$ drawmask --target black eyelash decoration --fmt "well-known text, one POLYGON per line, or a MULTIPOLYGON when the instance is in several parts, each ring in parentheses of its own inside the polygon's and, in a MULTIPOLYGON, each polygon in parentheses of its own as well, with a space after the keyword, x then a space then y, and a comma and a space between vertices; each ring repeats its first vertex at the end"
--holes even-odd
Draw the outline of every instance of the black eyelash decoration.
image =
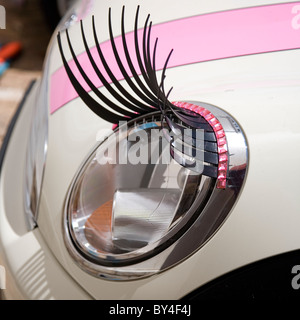
POLYGON ((139 43, 138 31, 139 19, 139 5, 137 9, 134 24, 134 53, 129 51, 126 38, 125 23, 125 6, 123 6, 121 20, 121 41, 127 66, 124 66, 117 48, 112 26, 111 9, 109 9, 108 20, 109 39, 115 60, 122 75, 130 90, 124 88, 114 75, 102 51, 97 35, 94 16, 92 21, 93 36, 96 50, 106 74, 105 77, 93 57, 88 45, 82 21, 81 22, 81 33, 85 50, 89 60, 97 76, 105 88, 114 98, 117 103, 113 102, 95 86, 81 65, 73 49, 68 31, 66 30, 67 43, 74 62, 79 72, 86 83, 101 102, 96 101, 82 86, 73 73, 66 59, 62 45, 60 32, 57 36, 58 44, 64 66, 71 83, 81 99, 93 112, 106 121, 117 124, 121 121, 128 121, 151 112, 160 111, 162 120, 166 122, 171 132, 166 134, 166 138, 170 143, 170 151, 175 160, 184 166, 189 167, 187 158, 194 157, 194 163, 203 163, 203 159, 198 159, 194 156, 200 145, 204 153, 204 167, 201 173, 214 178, 218 177, 219 154, 218 149, 218 139, 214 128, 208 118, 196 111, 179 103, 172 103, 168 100, 172 87, 166 94, 165 87, 166 70, 173 51, 170 50, 162 70, 160 79, 157 78, 156 69, 156 58, 158 41, 156 37, 151 53, 151 41, 152 23, 148 14, 142 32, 142 43, 139 43), (188 127, 193 129, 190 139, 183 141, 188 147, 183 152, 181 140, 187 134, 184 130, 188 127), (204 129, 204 141, 198 141, 195 133, 197 129, 204 129), (134 54, 140 73, 135 69, 131 54, 134 54), (179 137, 176 143, 174 136, 179 137), (130 76, 126 70, 130 70, 130 76), (134 95, 130 93, 131 89, 134 95))
POLYGON ((160 81, 157 80, 156 71, 156 55, 158 38, 156 38, 152 55, 150 49, 152 22, 149 22, 150 16, 149 14, 144 24, 142 46, 142 52, 140 52, 140 46, 138 38, 139 6, 137 8, 134 25, 134 34, 135 54, 144 83, 141 79, 133 64, 126 40, 125 23, 125 6, 123 6, 121 24, 121 35, 123 48, 127 64, 133 76, 130 76, 127 72, 125 67, 122 62, 115 43, 112 26, 111 9, 109 9, 108 21, 111 46, 118 66, 126 82, 134 93, 138 96, 140 100, 137 99, 126 90, 115 77, 106 60, 98 40, 94 17, 92 18, 93 34, 96 48, 102 64, 110 80, 107 80, 100 70, 92 55, 87 42, 82 21, 81 22, 81 32, 84 46, 88 57, 95 72, 103 85, 109 92, 121 105, 116 104, 99 91, 90 79, 79 62, 72 46, 68 30, 66 32, 68 46, 75 64, 83 78, 92 91, 103 103, 102 104, 93 99, 76 78, 73 73, 65 57, 62 46, 60 32, 57 37, 59 48, 65 69, 70 80, 75 90, 88 107, 99 116, 105 120, 115 124, 123 120, 130 120, 147 113, 155 111, 161 111, 163 116, 166 117, 166 110, 171 111, 182 121, 188 125, 194 126, 200 116, 172 105, 168 98, 172 88, 165 94, 164 82, 166 77, 166 70, 173 51, 171 50, 166 59, 162 72, 160 81), (115 90, 109 81, 117 88, 115 90), (187 112, 190 116, 186 116, 187 112))
POLYGON ((138 26, 139 6, 137 9, 135 20, 134 38, 135 42, 135 53, 142 76, 147 86, 142 81, 134 67, 128 48, 126 41, 125 24, 125 6, 123 6, 122 14, 121 33, 123 48, 128 66, 132 74, 132 77, 128 75, 126 69, 121 60, 115 43, 112 26, 111 9, 109 9, 109 32, 112 49, 118 66, 125 80, 130 87, 140 100, 137 99, 126 90, 120 83, 113 74, 102 52, 97 36, 94 17, 92 21, 93 27, 93 32, 95 43, 101 62, 111 81, 119 91, 115 90, 101 72, 98 67, 92 55, 87 42, 82 21, 81 22, 81 32, 85 49, 92 66, 103 85, 110 93, 123 107, 121 107, 110 100, 96 88, 80 64, 73 49, 67 29, 66 33, 69 49, 76 66, 85 81, 90 88, 103 103, 103 105, 93 99, 90 95, 81 85, 74 75, 65 57, 62 46, 60 33, 58 33, 57 39, 64 66, 71 82, 80 97, 90 109, 103 119, 112 123, 118 123, 119 121, 132 119, 147 113, 160 110, 171 103, 167 99, 162 89, 165 76, 165 72, 172 50, 168 57, 162 73, 162 78, 159 86, 157 80, 155 66, 155 60, 157 44, 158 39, 156 39, 151 60, 150 43, 152 21, 148 27, 150 15, 149 14, 146 20, 143 33, 142 56, 140 52, 138 37, 138 26), (108 109, 104 106, 108 106, 111 110, 108 109), (132 79, 135 79, 136 85, 132 79))

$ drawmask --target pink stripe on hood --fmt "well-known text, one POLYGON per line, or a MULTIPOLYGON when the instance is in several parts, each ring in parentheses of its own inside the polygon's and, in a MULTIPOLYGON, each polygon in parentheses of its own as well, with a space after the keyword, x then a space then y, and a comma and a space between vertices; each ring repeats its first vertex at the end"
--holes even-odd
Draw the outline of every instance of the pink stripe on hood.
MULTIPOLYGON (((300 49, 300 30, 295 23, 298 10, 300 13, 300 2, 295 2, 226 11, 189 17, 152 26, 152 40, 158 38, 156 69, 161 70, 171 49, 174 49, 168 68, 218 59, 283 50, 300 49)), ((50 113, 54 112, 64 105, 78 96, 69 80, 64 68, 62 67, 52 74, 50 81, 50 113)), ((118 67, 112 52, 110 41, 106 41, 100 45, 104 55, 113 73, 118 80, 122 80, 123 76, 118 67)), ((86 73, 97 87, 102 86, 91 65, 86 53, 81 53, 78 58, 86 73)), ((129 31, 126 35, 127 44, 137 71, 139 70, 135 56, 134 39, 134 33, 129 31)), ((70 67, 84 88, 89 92, 90 89, 80 75, 75 65, 74 61, 70 61, 70 67)), ((99 59, 96 48, 92 47, 91 51, 101 71, 106 77, 106 73, 99 59)), ((115 38, 117 48, 122 48, 122 40, 120 36, 115 38)), ((143 29, 138 30, 140 45, 142 41, 143 29)), ((119 50, 122 61, 125 61, 123 50, 119 50)), ((129 69, 127 74, 131 75, 129 69)), ((66 46, 64 50, 69 50, 66 46)))

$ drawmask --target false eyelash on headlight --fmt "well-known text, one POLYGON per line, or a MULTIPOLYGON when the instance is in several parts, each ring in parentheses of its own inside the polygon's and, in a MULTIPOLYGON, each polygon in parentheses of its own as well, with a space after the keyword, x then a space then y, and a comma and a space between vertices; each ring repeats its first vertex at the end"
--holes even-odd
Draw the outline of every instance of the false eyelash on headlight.
POLYGON ((138 26, 139 6, 136 13, 134 35, 136 59, 145 83, 141 80, 135 68, 127 46, 124 21, 125 7, 123 7, 122 16, 122 42, 127 64, 133 76, 131 77, 127 72, 125 67, 122 62, 115 43, 112 27, 111 14, 111 9, 109 9, 109 32, 112 49, 118 66, 126 82, 134 93, 138 96, 140 100, 137 99, 124 88, 116 78, 110 68, 104 56, 99 43, 96 31, 95 21, 93 16, 92 22, 94 39, 97 51, 104 68, 111 81, 118 90, 115 90, 104 76, 98 67, 92 55, 87 42, 82 21, 81 22, 81 31, 85 49, 92 66, 103 85, 110 93, 122 106, 122 107, 109 99, 96 88, 80 64, 73 49, 69 35, 68 30, 66 30, 68 45, 75 64, 84 80, 95 94, 105 104, 102 105, 90 96, 75 77, 65 57, 62 46, 60 32, 58 35, 58 42, 65 69, 70 80, 74 88, 85 103, 90 109, 103 119, 112 123, 129 120, 150 112, 161 110, 162 106, 170 103, 162 90, 167 64, 172 52, 169 53, 162 74, 160 84, 158 84, 155 67, 155 62, 157 43, 158 39, 156 39, 152 55, 150 51, 150 43, 152 22, 149 23, 150 14, 146 19, 143 32, 142 54, 140 51, 138 37, 138 26), (104 105, 110 108, 109 110, 104 105), (131 79, 133 78, 136 83, 131 79))
MULTIPOLYGON (((97 52, 107 76, 102 73, 94 58, 88 45, 82 21, 81 22, 81 33, 85 50, 89 60, 97 76, 105 88, 114 98, 117 103, 111 100, 96 87, 80 63, 72 46, 68 30, 66 30, 67 43, 74 62, 79 72, 86 83, 101 102, 96 101, 83 87, 77 79, 70 67, 63 50, 60 33, 58 33, 58 45, 66 72, 74 88, 84 103, 95 113, 103 119, 114 124, 124 121, 128 121, 155 111, 161 112, 162 120, 167 123, 173 135, 183 137, 182 132, 187 126, 193 130, 200 129, 204 130, 204 158, 200 161, 204 162, 202 174, 218 179, 218 186, 223 189, 226 185, 226 170, 220 171, 220 168, 227 168, 227 153, 220 154, 220 140, 217 136, 218 133, 206 115, 197 112, 181 103, 171 103, 168 98, 172 88, 166 94, 164 85, 168 63, 173 51, 172 49, 167 56, 159 80, 156 73, 156 60, 158 37, 156 39, 151 53, 151 35, 152 25, 149 14, 145 21, 142 36, 141 50, 138 35, 139 13, 139 5, 137 9, 134 24, 134 53, 130 52, 126 41, 125 22, 125 7, 123 5, 121 21, 121 36, 123 51, 127 65, 123 64, 115 42, 112 25, 111 10, 109 8, 108 25, 111 48, 118 67, 123 76, 125 81, 134 94, 130 93, 128 89, 123 87, 112 71, 105 57, 97 36, 94 16, 92 20, 93 35, 97 52), (132 58, 133 53, 137 62, 140 71, 136 71, 132 58), (126 70, 130 70, 130 76, 126 70)), ((192 157, 199 145, 197 139, 191 139, 189 147, 182 152, 168 133, 166 137, 170 144, 170 152, 174 159, 182 165, 188 167, 185 156, 192 157)), ((200 159, 194 159, 195 164, 200 159)), ((227 144, 222 144, 225 149, 227 144)))

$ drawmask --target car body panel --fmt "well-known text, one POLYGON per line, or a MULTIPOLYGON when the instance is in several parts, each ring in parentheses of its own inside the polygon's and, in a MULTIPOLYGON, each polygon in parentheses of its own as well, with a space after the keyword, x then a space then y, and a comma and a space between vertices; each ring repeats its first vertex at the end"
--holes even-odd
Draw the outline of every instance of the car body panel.
POLYGON ((70 299, 90 299, 90 296, 76 284, 53 255, 41 233, 39 228, 29 231, 24 210, 23 194, 24 178, 24 171, 26 148, 26 139, 29 135, 29 125, 31 116, 40 82, 36 81, 25 100, 23 106, 12 133, 2 166, 1 175, 0 214, 1 262, 5 268, 7 276, 7 284, 3 294, 6 299, 65 299, 66 296, 70 299))
MULTIPOLYGON (((292 150, 300 137, 297 125, 298 103, 300 97, 299 82, 295 73, 294 61, 300 58, 300 51, 290 51, 218 61, 210 64, 190 67, 197 76, 197 90, 192 91, 192 84, 179 89, 180 82, 172 84, 177 87, 178 100, 186 96, 198 101, 200 99, 222 107, 237 119, 247 135, 250 158, 247 180, 239 200, 226 222, 209 242, 194 255, 184 262, 162 274, 132 283, 112 283, 89 276, 77 267, 69 257, 63 242, 61 225, 64 197, 74 176, 74 172, 85 159, 73 160, 78 149, 86 150, 86 154, 95 147, 97 131, 103 128, 101 120, 95 119, 99 123, 92 127, 93 121, 88 121, 86 132, 90 135, 91 144, 87 145, 85 140, 78 137, 78 132, 73 134, 72 128, 83 119, 76 115, 69 127, 64 127, 64 132, 69 131, 69 136, 65 142, 61 140, 48 149, 48 161, 45 173, 45 181, 41 201, 41 211, 45 213, 39 217, 38 225, 52 246, 53 250, 67 263, 66 267, 80 283, 84 284, 88 291, 97 298, 136 298, 140 297, 151 298, 180 298, 174 290, 170 289, 170 283, 176 283, 184 295, 198 286, 226 272, 253 261, 288 250, 296 249, 300 243, 297 225, 300 219, 298 212, 298 200, 290 194, 289 190, 300 191, 297 181, 293 175, 300 157, 297 153, 289 160, 289 166, 285 167, 287 154, 282 150, 292 150), (57 177, 64 175, 64 181, 57 185, 57 177), (59 155, 61 165, 57 169, 55 159, 59 155), (229 85, 227 79, 229 67, 232 72, 229 85), (140 290, 132 296, 131 286, 140 290), (51 212, 43 203, 51 204, 51 212), (99 281, 99 292, 94 281, 99 281), (288 203, 288 220, 285 212, 288 203), (178 280, 178 274, 186 275, 178 280), (283 232, 283 225, 289 232, 283 232), (254 76, 253 67, 257 70, 254 76), (74 154, 67 150, 74 150, 74 154), (74 140, 74 145, 69 144, 74 140), (289 186, 286 190, 283 186, 289 186)), ((51 131, 57 135, 62 125, 63 112, 68 116, 68 108, 74 108, 74 114, 80 113, 76 109, 82 108, 73 102, 60 110, 61 114, 56 121, 54 113, 49 131, 51 143, 51 131)), ((169 70, 168 75, 174 79, 173 72, 180 80, 179 70, 169 70)), ((180 72, 189 72, 184 67, 180 72)))

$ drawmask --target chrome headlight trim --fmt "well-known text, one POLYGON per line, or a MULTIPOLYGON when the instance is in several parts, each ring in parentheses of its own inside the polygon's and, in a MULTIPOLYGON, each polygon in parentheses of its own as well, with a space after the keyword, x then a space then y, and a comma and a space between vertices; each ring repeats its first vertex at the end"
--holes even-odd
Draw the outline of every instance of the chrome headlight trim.
MULTIPOLYGON (((203 204, 197 214, 183 216, 183 225, 170 231, 169 239, 174 239, 160 246, 158 242, 153 244, 148 249, 149 254, 143 255, 138 259, 134 259, 139 252, 131 252, 124 259, 124 261, 110 261, 103 263, 103 259, 97 260, 84 253, 74 238, 74 234, 70 227, 70 207, 75 184, 83 169, 88 163, 90 156, 86 159, 71 184, 68 193, 66 197, 63 218, 63 229, 65 244, 69 253, 79 267, 94 276, 110 280, 130 280, 144 278, 163 271, 179 263, 187 258, 198 250, 214 235, 224 222, 234 205, 240 193, 246 177, 248 162, 248 151, 247 142, 240 126, 229 114, 215 106, 206 103, 196 102, 188 102, 206 108, 217 118, 222 125, 226 135, 228 150, 228 158, 227 185, 226 189, 219 189, 214 185, 209 184, 205 187, 210 189, 209 197, 204 202, 200 199, 204 194, 199 194, 199 199, 192 204, 199 205, 203 204)), ((91 154, 100 146, 98 144, 91 154)), ((138 118, 133 121, 134 123, 140 119, 138 118)))

